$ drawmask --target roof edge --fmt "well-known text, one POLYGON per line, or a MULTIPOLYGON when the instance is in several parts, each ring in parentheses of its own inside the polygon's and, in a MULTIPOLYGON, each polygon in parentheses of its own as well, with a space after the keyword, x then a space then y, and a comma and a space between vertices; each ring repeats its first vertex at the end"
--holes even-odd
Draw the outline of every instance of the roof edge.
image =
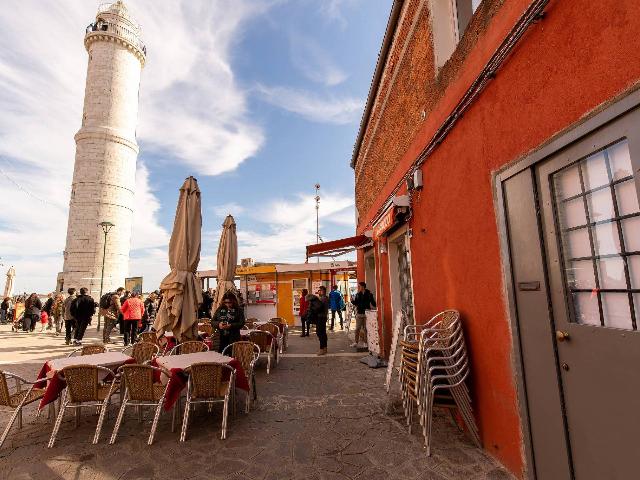
POLYGON ((387 24, 383 41, 369 91, 358 134, 353 150, 350 166, 354 169, 360 150, 360 148, 379 88, 381 80, 386 64, 400 16, 404 0, 394 0, 387 24))

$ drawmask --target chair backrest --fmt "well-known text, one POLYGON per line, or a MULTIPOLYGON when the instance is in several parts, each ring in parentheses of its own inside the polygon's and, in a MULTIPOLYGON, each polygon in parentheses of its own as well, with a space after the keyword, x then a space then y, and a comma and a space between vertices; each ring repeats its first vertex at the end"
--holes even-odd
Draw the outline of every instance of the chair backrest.
POLYGON ((257 326, 258 330, 265 331, 271 333, 274 337, 278 337, 280 333, 280 330, 278 326, 272 323, 266 323, 268 324, 264 324, 257 326))
POLYGON ((76 365, 65 367, 61 370, 60 374, 64 379, 67 385, 67 394, 71 402, 82 402, 98 400, 98 377, 99 367, 91 365, 76 365))
POLYGON ((120 368, 128 393, 128 399, 136 401, 154 401, 154 383, 153 379, 154 375, 154 368, 148 365, 124 365, 120 368))
POLYGON ((270 352, 272 344, 273 338, 272 333, 262 330, 252 331, 249 336, 250 342, 254 343, 259 347, 261 352, 270 352))
POLYGON ((203 352, 209 351, 208 346, 204 342, 198 341, 187 341, 177 345, 172 351, 172 354, 187 354, 203 352))
POLYGON ((254 317, 250 317, 252 318, 247 318, 245 321, 245 328, 249 328, 249 329, 254 327, 254 323, 259 320, 258 319, 254 317))
POLYGON ((209 338, 211 342, 211 349, 214 351, 218 351, 220 346, 220 331, 217 330, 212 332, 211 336, 209 338))
POLYGON ((211 336, 213 332, 213 328, 211 324, 209 323, 198 324, 198 331, 208 335, 209 336, 211 336))
POLYGON ((0 405, 5 406, 10 406, 10 394, 6 376, 5 376, 4 372, 0 371, 0 405))
POLYGON ((88 344, 90 345, 86 345, 82 346, 81 352, 81 356, 88 355, 103 353, 107 351, 106 347, 104 345, 96 344, 88 344))
POLYGON ((141 342, 152 343, 158 345, 158 340, 157 336, 155 332, 142 332, 138 337, 138 341, 141 342))
POLYGON ((238 361, 239 361, 244 371, 249 372, 253 361, 258 358, 260 351, 259 346, 249 341, 239 341, 232 344, 231 352, 231 356, 238 361))
POLYGON ((276 318, 272 318, 269 322, 269 323, 277 326, 279 330, 280 334, 284 334, 286 325, 286 323, 283 318, 277 317, 276 318))
POLYGON ((189 379, 191 388, 191 394, 193 398, 211 398, 222 397, 228 392, 222 388, 223 384, 223 364, 213 363, 208 362, 206 363, 194 363, 189 367, 190 375, 189 379))
POLYGON ((150 360, 159 353, 159 348, 156 344, 148 342, 138 342, 133 345, 131 355, 135 360, 137 364, 142 364, 150 360))

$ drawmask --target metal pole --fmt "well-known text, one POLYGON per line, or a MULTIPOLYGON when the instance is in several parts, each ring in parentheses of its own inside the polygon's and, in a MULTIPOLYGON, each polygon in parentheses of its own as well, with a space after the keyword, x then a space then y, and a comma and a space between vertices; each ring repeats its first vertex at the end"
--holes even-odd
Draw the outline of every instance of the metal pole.
MULTIPOLYGON (((105 262, 106 254, 107 230, 104 230, 104 235, 103 256, 101 274, 100 292, 99 297, 99 302, 101 298, 103 293, 104 273, 105 262)), ((100 331, 100 320, 101 316, 100 314, 100 310, 98 310, 98 314, 97 331, 100 331)))
MULTIPOLYGON (((320 196, 319 194, 320 184, 317 183, 315 186, 316 192, 315 200, 316 202, 316 207, 315 205, 316 211, 316 244, 320 244, 319 225, 319 214, 320 196)), ((319 264, 320 259, 321 258, 317 257, 317 261, 319 264)))

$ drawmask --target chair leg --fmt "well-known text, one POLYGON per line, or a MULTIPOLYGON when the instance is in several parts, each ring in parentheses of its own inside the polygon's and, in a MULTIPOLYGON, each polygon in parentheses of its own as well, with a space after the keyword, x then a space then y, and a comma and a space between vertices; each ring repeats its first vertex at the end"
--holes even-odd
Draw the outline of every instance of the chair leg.
POLYGON ((125 409, 127 405, 127 402, 126 397, 122 402, 118 414, 114 428, 110 439, 109 444, 112 445, 114 444, 124 415, 125 409))
POLYGON ((426 427, 425 444, 426 452, 427 456, 431 456, 431 435, 433 411, 433 405, 434 391, 432 390, 426 404, 426 427))
POLYGON ((223 406, 223 411, 222 428, 221 439, 224 440, 226 439, 227 419, 228 417, 228 411, 229 393, 226 394, 223 406))
POLYGON ((253 399, 254 401, 257 400, 257 391, 255 377, 255 373, 252 369, 251 375, 252 387, 253 395, 253 399))
POLYGON ((179 397, 175 405, 174 406, 172 413, 172 417, 171 432, 175 434, 176 428, 176 421, 181 409, 181 397, 179 397))
POLYGON ((79 405, 76 409, 75 407, 75 423, 74 428, 76 428, 77 429, 79 425, 81 416, 81 408, 79 405))
POLYGON ((190 397, 188 395, 186 402, 182 425, 181 429, 180 442, 184 442, 186 438, 186 433, 188 425, 189 418, 189 414, 191 407, 190 397))
POLYGON ((100 408, 100 414, 93 441, 94 445, 98 443, 101 431, 107 410, 109 405, 108 398, 105 400, 100 408))
POLYGON ((9 422, 0 438, 0 446, 1 448, 16 418, 19 418, 19 428, 21 428, 22 406, 21 404, 13 413, 9 421, 9 422))
POLYGON ((271 360, 271 351, 269 351, 267 357, 267 374, 271 373, 270 372, 271 360))
POLYGON ((66 409, 67 404, 66 397, 62 404, 55 422, 51 436, 48 444, 48 448, 52 448, 54 446, 57 434, 62 422, 64 414, 66 409))
POLYGON ((142 407, 138 405, 136 407, 138 419, 138 423, 140 423, 140 425, 143 421, 143 416, 142 407))
POLYGON ((164 401, 164 396, 159 402, 156 408, 152 425, 150 435, 148 440, 148 444, 149 446, 153 444, 153 442, 158 423, 162 408, 164 401))

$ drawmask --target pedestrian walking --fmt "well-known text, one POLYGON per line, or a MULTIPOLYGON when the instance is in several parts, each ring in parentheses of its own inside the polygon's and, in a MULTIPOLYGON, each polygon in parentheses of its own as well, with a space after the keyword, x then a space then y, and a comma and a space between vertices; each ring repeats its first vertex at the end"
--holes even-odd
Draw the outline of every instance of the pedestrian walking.
POLYGON ((64 301, 64 312, 65 334, 65 344, 68 345, 71 343, 71 339, 73 331, 76 325, 75 319, 71 312, 71 306, 73 302, 76 298, 76 288, 70 288, 67 290, 68 296, 64 301))
POLYGON ((41 327, 39 333, 42 333, 47 326, 49 322, 49 316, 45 310, 43 309, 40 314, 40 319, 41 327))
POLYGON ((366 282, 358 282, 358 290, 356 294, 352 299, 351 302, 356 308, 356 316, 355 339, 351 347, 355 347, 364 346, 359 343, 359 340, 361 333, 363 338, 363 344, 366 339, 366 310, 376 308, 376 303, 372 293, 366 288, 366 282))
POLYGON ((36 293, 32 293, 25 302, 25 308, 23 324, 23 330, 25 331, 34 332, 36 325, 40 319, 40 315, 42 307, 42 303, 36 293))
POLYGON ((64 320, 64 309, 65 311, 64 302, 64 297, 62 293, 58 293, 55 297, 51 311, 51 315, 53 316, 56 335, 57 337, 61 333, 64 320))
POLYGON ((150 325, 152 325, 155 319, 157 311, 156 303, 157 301, 157 295, 152 291, 144 302, 145 312, 143 319, 142 326, 139 333, 147 331, 150 325))
MULTIPOLYGON (((119 287, 116 292, 117 292, 120 297, 120 305, 122 306, 130 296, 130 292, 125 290, 123 287, 119 287)), ((121 312, 118 318, 119 328, 120 334, 124 335, 125 327, 124 321, 124 317, 122 313, 121 312)))
POLYGON ((109 297, 107 306, 105 309, 101 304, 101 313, 104 317, 103 340, 104 344, 112 343, 110 336, 118 321, 121 311, 120 298, 117 292, 112 292, 109 297))
POLYGON ((240 331, 245 323, 244 311, 240 308, 236 295, 230 291, 224 294, 222 302, 216 311, 211 322, 212 326, 220 331, 220 340, 219 351, 222 352, 228 345, 241 340, 240 331))
POLYGON ((81 345, 87 327, 96 311, 96 307, 97 305, 93 298, 87 293, 88 289, 83 286, 80 290, 80 295, 71 303, 71 313, 76 322, 73 345, 81 345))
POLYGON ((9 313, 11 309, 11 301, 10 297, 5 297, 0 305, 0 324, 5 324, 8 322, 9 318, 9 313))
POLYGON ((127 346, 136 342, 137 335, 137 331, 141 323, 144 312, 144 304, 140 298, 138 293, 134 291, 124 303, 121 309, 124 320, 124 345, 127 346))
POLYGON ((307 299, 308 293, 308 289, 302 289, 301 293, 300 302, 300 311, 299 309, 302 330, 301 337, 309 336, 310 323, 308 318, 309 310, 309 303, 307 299))
POLYGON ((334 327, 336 313, 337 311, 339 318, 341 331, 343 328, 343 317, 344 299, 341 292, 338 289, 338 285, 334 285, 331 287, 331 291, 329 295, 329 303, 331 311, 331 317, 330 330, 333 331, 334 327))
POLYGON ((47 299, 42 309, 47 315, 47 330, 53 329, 52 328, 52 309, 54 301, 53 295, 54 294, 50 293, 47 295, 47 299))
POLYGON ((326 294, 326 287, 320 286, 317 292, 317 296, 312 296, 309 303, 309 308, 312 313, 312 317, 315 321, 316 329, 316 335, 318 336, 320 347, 316 355, 326 355, 327 351, 327 344, 328 340, 327 333, 327 324, 329 305, 329 300, 326 294))

